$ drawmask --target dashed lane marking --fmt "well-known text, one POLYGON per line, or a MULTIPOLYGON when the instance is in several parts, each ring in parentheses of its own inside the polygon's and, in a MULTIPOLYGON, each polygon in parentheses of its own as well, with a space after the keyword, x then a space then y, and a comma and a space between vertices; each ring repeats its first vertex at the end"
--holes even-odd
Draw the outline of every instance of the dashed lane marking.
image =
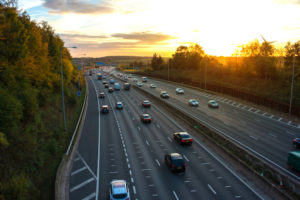
POLYGON ((160 164, 158 160, 156 158, 156 162, 160 168, 160 164))
POLYGON ((180 200, 179 199, 175 191, 172 191, 174 196, 175 196, 176 200, 180 200))
POLYGON ((183 156, 187 161, 188 163, 190 161, 184 154, 183 156))
POLYGON ((214 190, 210 184, 208 184, 209 189, 213 192, 214 195, 216 195, 216 191, 214 190))
POLYGON ((171 143, 172 141, 172 140, 169 136, 168 139, 171 143))

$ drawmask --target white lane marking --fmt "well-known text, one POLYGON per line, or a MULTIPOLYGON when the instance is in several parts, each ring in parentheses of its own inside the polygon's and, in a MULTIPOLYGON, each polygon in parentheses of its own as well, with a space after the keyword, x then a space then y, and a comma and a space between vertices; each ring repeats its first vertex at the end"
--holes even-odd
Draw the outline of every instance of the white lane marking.
POLYGON ((96 195, 95 191, 94 193, 93 193, 86 197, 81 200, 89 200, 95 197, 96 195))
POLYGON ((259 139, 251 135, 248 136, 253 139, 257 140, 259 139))
POLYGON ((217 177, 217 179, 222 179, 224 177, 217 177))
POLYGON ((150 171, 152 169, 141 169, 141 171, 150 171))
POLYGON ((131 182, 134 183, 133 177, 132 179, 131 177, 131 182))
POLYGON ((187 161, 188 163, 189 161, 189 160, 184 154, 183 156, 187 161))
POLYGON ((74 159, 75 162, 81 159, 78 157, 74 159))
POLYGON ((272 116, 269 116, 269 118, 273 118, 274 115, 270 115, 272 116))
POLYGON ((149 147, 149 143, 146 139, 146 143, 149 147))
POLYGON ((147 178, 151 178, 151 176, 144 176, 147 178))
POLYGON ((136 118, 132 118, 133 122, 135 119, 136 118))
POLYGON ((185 181, 183 182, 185 183, 190 183, 192 181, 187 180, 185 181))
POLYGON ((257 110, 257 111, 254 112, 257 113, 261 110, 257 110))
POLYGON ((248 106, 245 105, 241 108, 244 109, 248 106))
POLYGON ((130 169, 130 164, 128 164, 128 168, 130 169))
POLYGON ((110 173, 111 174, 115 174, 119 172, 117 171, 113 171, 108 173, 110 173))
POLYGON ((158 160, 156 158, 156 161, 159 167, 160 167, 160 164, 158 160))
POLYGON ((136 189, 134 185, 133 186, 133 191, 135 195, 136 193, 136 189))
POLYGON ((158 127, 156 128, 160 128, 160 125, 159 124, 155 125, 158 127))
POLYGON ((175 196, 176 200, 180 200, 179 199, 175 191, 172 191, 174 196, 175 196))
POLYGON ((226 186, 224 187, 226 188, 230 188, 232 186, 228 185, 226 186))
POLYGON ((196 190, 192 190, 190 191, 191 193, 196 192, 196 190))
POLYGON ((241 198, 241 196, 240 195, 236 195, 235 198, 241 198))
POLYGON ((252 107, 247 110, 250 111, 253 109, 253 108, 252 107))
POLYGON ((287 131, 285 132, 291 135, 295 135, 295 134, 289 131, 287 131))
POLYGON ((265 112, 261 115, 266 116, 264 115, 268 113, 266 112, 265 112))
POLYGON ((91 182, 95 180, 94 178, 91 178, 77 185, 70 189, 70 192, 72 192, 82 187, 91 182))
POLYGON ((137 127, 140 132, 140 127, 139 126, 137 127))
POLYGON ((116 167, 118 165, 113 165, 112 163, 111 167, 116 167))
POLYGON ((151 196, 156 197, 158 196, 158 194, 154 194, 151 196))
POLYGON ((282 120, 281 116, 277 121, 281 121, 282 120))
POLYGON ((132 171, 130 169, 129 172, 130 176, 132 176, 132 171))
POLYGON ((269 133, 267 134, 275 138, 277 138, 277 136, 273 134, 269 133))
POLYGON ((94 178, 97 179, 97 178, 93 172, 90 168, 82 157, 78 151, 77 153, 81 160, 87 168, 94 178))
POLYGON ((71 173, 71 177, 72 176, 88 168, 85 166, 71 173))
POLYGON ((216 191, 214 190, 210 184, 208 184, 209 189, 215 194, 213 195, 216 195, 216 191))
POLYGON ((148 187, 154 187, 154 184, 149 184, 148 187))
POLYGON ((202 165, 208 165, 210 163, 202 163, 202 165))
POLYGON ((127 157, 126 160, 127 164, 129 161, 127 157))
POLYGON ((286 124, 290 125, 291 123, 291 121, 290 121, 286 124))
POLYGON ((216 171, 213 169, 208 170, 211 172, 216 171))
MULTIPOLYGON (((99 191, 100 185, 99 187, 100 171, 100 132, 101 128, 100 123, 101 125, 100 120, 100 105, 99 100, 97 97, 98 110, 98 114, 99 112, 98 117, 98 142, 97 159, 97 173, 96 190, 96 200, 98 200, 99 191)), ((96 94, 98 94, 94 81, 90 78, 92 81, 96 94)))
POLYGON ((168 139, 171 143, 172 141, 172 140, 169 136, 168 139))

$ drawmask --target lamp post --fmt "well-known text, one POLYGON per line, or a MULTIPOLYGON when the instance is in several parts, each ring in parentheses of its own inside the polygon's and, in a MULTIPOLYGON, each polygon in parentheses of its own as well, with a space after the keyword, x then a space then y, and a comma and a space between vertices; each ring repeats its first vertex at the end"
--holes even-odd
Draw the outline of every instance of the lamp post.
POLYGON ((66 131, 66 120, 65 111, 64 98, 64 94, 63 79, 63 73, 62 58, 62 52, 63 48, 78 48, 74 46, 75 47, 62 47, 60 50, 60 58, 61 64, 60 68, 61 72, 61 78, 62 94, 62 107, 63 113, 64 127, 64 131, 66 131))
POLYGON ((292 73, 291 87, 290 98, 289 111, 289 115, 291 115, 292 107, 293 92, 294 82, 295 66, 295 65, 296 49, 295 47, 294 52, 293 62, 292 73))

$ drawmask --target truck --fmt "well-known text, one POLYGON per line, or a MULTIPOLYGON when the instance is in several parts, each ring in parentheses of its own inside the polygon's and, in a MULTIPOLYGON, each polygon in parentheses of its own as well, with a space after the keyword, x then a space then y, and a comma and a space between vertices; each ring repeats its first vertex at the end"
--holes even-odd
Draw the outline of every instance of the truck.
POLYGON ((128 82, 124 83, 123 87, 125 91, 126 90, 130 90, 130 85, 131 87, 130 83, 126 83, 128 82))
POLYGON ((119 83, 115 83, 114 85, 114 89, 115 91, 120 90, 120 84, 119 83))
POLYGON ((300 172, 300 151, 293 151, 288 154, 288 159, 287 163, 290 168, 295 169, 295 170, 300 172))
POLYGON ((97 75, 98 80, 102 80, 102 75, 103 74, 99 73, 97 75))

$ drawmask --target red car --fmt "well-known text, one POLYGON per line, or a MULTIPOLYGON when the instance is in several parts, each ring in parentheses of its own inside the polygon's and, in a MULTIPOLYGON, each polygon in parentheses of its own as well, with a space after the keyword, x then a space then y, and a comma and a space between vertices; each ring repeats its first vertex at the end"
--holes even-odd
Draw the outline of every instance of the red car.
POLYGON ((145 107, 151 107, 151 105, 150 101, 146 100, 144 102, 143 100, 142 106, 145 107))
POLYGON ((300 138, 295 138, 294 140, 293 138, 293 143, 294 147, 300 149, 300 138))
POLYGON ((151 123, 152 119, 150 115, 148 114, 142 114, 141 117, 141 121, 144 123, 151 123))

